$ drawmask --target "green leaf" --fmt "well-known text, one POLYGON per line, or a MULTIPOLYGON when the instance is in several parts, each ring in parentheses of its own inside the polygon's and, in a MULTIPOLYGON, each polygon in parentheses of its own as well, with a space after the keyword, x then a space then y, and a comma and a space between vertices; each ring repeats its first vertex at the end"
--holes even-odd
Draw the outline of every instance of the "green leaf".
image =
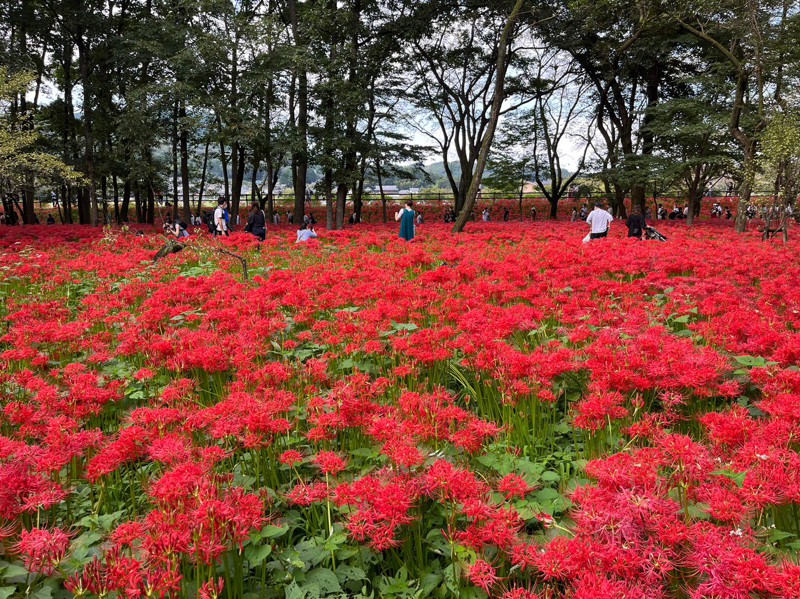
POLYGON ((53 591, 52 587, 44 586, 27 596, 33 599, 51 599, 53 591))
POLYGON ((0 573, 4 578, 23 577, 28 576, 28 571, 23 567, 19 565, 6 562, 0 560, 0 573))
POLYGON ((307 573, 306 577, 306 581, 303 586, 304 587, 311 585, 317 586, 323 595, 337 592, 341 592, 341 587, 338 579, 332 570, 325 568, 315 568, 307 573))
POLYGON ((330 556, 330 552, 326 551, 322 546, 316 545, 314 541, 305 541, 297 545, 297 549, 299 553, 299 558, 306 564, 314 566, 318 565, 330 556))
POLYGON ((437 572, 429 572, 422 576, 420 583, 420 595, 423 597, 427 597, 431 596, 434 590, 442 581, 442 575, 437 572))
POLYGON ((282 536, 288 532, 289 528, 288 526, 280 527, 272 525, 268 525, 261 529, 261 537, 274 539, 282 536))
POLYGON ((299 587, 296 582, 292 581, 285 589, 285 599, 305 599, 306 592, 299 587))
POLYGON ((16 592, 17 589, 16 586, 5 586, 0 588, 0 599, 7 599, 16 592))
POLYGON ((556 482, 562 480, 559 474, 553 471, 548 470, 541 474, 541 480, 548 482, 556 482))
POLYGON ((443 573, 446 587, 457 596, 459 596, 459 592, 461 569, 459 565, 455 563, 452 563, 444 569, 443 573))
POLYGON ((710 519, 710 515, 708 512, 710 506, 706 504, 702 503, 688 505, 687 510, 688 514, 694 519, 699 520, 706 520, 710 519))
POLYGON ((272 547, 268 543, 263 545, 254 545, 248 546, 245 550, 245 556, 253 568, 258 566, 272 553, 272 547))
POLYGON ((362 568, 346 565, 337 565, 336 575, 340 582, 357 581, 367 580, 366 574, 362 568))
POLYGON ((776 529, 771 529, 768 536, 769 540, 774 543, 787 538, 795 536, 791 533, 790 533, 776 529))
POLYGON ((749 367, 762 366, 766 365, 766 361, 763 357, 743 356, 734 356, 735 361, 740 364, 749 367))
POLYGON ((339 370, 343 370, 352 369, 355 365, 354 359, 348 358, 347 359, 343 360, 339 363, 338 368, 339 370))
POLYGON ((735 482, 738 487, 742 488, 745 481, 746 476, 746 472, 738 472, 733 470, 727 469, 720 469, 722 470, 717 470, 710 473, 713 475, 723 476, 730 479, 735 482))
POLYGON ((324 549, 329 552, 336 550, 347 541, 347 535, 341 532, 337 532, 325 541, 324 549))

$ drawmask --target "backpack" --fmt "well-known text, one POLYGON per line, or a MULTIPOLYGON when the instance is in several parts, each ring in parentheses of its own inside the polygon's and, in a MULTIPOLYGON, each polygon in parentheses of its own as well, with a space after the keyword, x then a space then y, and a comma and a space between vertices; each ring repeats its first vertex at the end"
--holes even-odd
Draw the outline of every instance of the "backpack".
POLYGON ((186 230, 189 228, 183 220, 177 220, 178 224, 181 229, 186 230))
POLYGON ((216 230, 216 226, 214 222, 214 218, 213 213, 207 213, 204 218, 204 221, 208 228, 210 234, 214 234, 216 230))

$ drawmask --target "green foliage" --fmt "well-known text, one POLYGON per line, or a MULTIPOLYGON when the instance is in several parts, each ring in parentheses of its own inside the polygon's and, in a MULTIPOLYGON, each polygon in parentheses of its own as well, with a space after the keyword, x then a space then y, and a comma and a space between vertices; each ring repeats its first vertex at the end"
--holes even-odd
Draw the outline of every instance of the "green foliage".
POLYGON ((72 184, 81 182, 81 176, 55 156, 35 149, 40 138, 39 132, 29 126, 29 115, 19 115, 13 120, 8 110, 18 95, 26 93, 33 79, 33 75, 27 72, 10 73, 7 67, 0 66, 0 145, 0 185, 5 192, 16 191, 26 184, 30 177, 35 177, 45 182, 66 182, 72 184))

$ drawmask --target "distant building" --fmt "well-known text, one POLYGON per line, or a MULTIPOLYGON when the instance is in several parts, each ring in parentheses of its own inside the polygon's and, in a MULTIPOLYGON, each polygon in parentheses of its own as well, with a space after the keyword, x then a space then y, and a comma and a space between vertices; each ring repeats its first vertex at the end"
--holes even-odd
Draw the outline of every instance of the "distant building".
POLYGON ((401 192, 397 186, 393 185, 385 185, 377 189, 380 189, 376 192, 392 198, 398 198, 401 194, 401 192))

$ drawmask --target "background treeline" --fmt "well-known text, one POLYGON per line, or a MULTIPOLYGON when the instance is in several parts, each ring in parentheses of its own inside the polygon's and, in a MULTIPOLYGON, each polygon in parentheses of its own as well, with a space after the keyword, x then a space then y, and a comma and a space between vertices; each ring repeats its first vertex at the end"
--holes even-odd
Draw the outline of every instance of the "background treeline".
POLYGON ((34 194, 45 186, 57 194, 63 219, 98 224, 107 210, 118 221, 153 222, 159 193, 174 198, 174 210, 187 218, 210 193, 213 165, 222 165, 219 186, 237 211, 245 187, 271 212, 278 180, 290 182, 295 198, 294 213, 302 213, 313 181, 315 197, 326 200, 329 222, 344 226, 346 201, 359 213, 365 188, 418 177, 423 161, 440 161, 457 212, 463 208, 477 169, 480 148, 498 116, 485 185, 520 193, 525 181, 534 181, 556 212, 558 201, 590 173, 619 214, 626 196, 638 205, 667 189, 680 189, 696 213, 704 190, 722 178, 747 204, 757 182, 788 202, 797 196, 800 135, 798 84, 800 25, 796 0, 547 0, 524 2, 357 0, 0 0, 2 130, 0 134, 0 180, 5 202, 18 208, 27 223, 34 219, 34 194), (516 4, 522 6, 511 27, 502 109, 492 112, 503 31, 516 4))

